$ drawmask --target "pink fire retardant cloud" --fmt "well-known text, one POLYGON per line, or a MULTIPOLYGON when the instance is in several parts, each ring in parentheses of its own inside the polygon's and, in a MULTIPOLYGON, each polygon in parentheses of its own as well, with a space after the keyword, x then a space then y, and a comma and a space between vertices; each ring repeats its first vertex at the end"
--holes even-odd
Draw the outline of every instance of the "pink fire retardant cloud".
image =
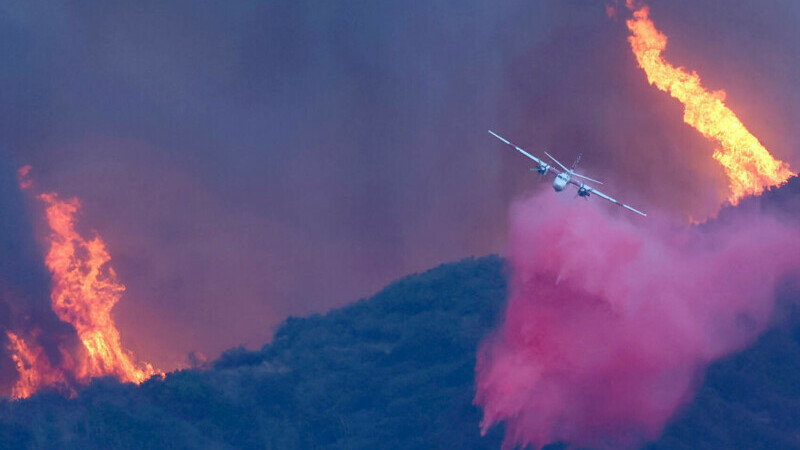
POLYGON ((547 192, 512 206, 508 256, 511 266, 510 295, 503 325, 482 343, 478 354, 475 403, 483 408, 482 432, 497 423, 505 422, 505 448, 561 442, 598 447, 630 447, 658 437, 669 419, 691 399, 708 363, 751 344, 771 321, 775 287, 781 277, 798 269, 800 233, 770 217, 740 217, 723 225, 677 229, 657 219, 629 217, 605 203, 576 201, 547 192))

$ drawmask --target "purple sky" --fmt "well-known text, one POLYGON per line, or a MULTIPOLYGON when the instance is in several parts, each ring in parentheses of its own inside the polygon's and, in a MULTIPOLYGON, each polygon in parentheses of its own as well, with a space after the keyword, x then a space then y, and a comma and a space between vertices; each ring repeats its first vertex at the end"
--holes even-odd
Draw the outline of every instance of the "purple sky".
MULTIPOLYGON (((115 310, 125 344, 141 356, 168 369, 184 361, 187 351, 198 350, 211 355, 237 344, 260 346, 286 316, 321 312, 370 294, 392 279, 449 260, 504 250, 509 201, 536 187, 525 161, 485 133, 489 127, 535 153, 546 148, 569 162, 582 151, 584 171, 607 182, 608 193, 679 220, 711 214, 726 195, 724 173, 710 157, 713 146, 681 122, 682 106, 647 84, 628 47, 624 22, 607 18, 604 1, 362 1, 279 1, 71 2, 28 0, 0 4, 0 42, 5 61, 0 67, 1 162, 8 167, 31 163, 38 187, 83 199, 82 226, 98 232, 107 242, 127 293, 115 310)), ((666 58, 699 72, 708 88, 727 90, 728 104, 773 153, 798 168, 800 103, 799 8, 792 0, 703 2, 651 1, 653 21, 670 37, 666 58)), ((19 203, 18 193, 4 188, 0 206, 19 203)), ((21 221, 6 229, 32 229, 29 222, 21 221)), ((3 277, 13 284, 18 276, 4 269, 3 277)))

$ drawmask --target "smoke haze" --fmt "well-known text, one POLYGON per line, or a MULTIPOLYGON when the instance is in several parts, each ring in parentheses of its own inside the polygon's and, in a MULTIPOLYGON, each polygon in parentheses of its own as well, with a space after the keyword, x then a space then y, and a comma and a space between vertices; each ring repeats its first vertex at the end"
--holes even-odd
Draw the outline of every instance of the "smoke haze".
MULTIPOLYGON (((624 21, 607 17, 604 2, 514 1, 493 6, 479 1, 301 2, 77 2, 9 1, 0 6, 0 41, 6 58, 0 72, 0 130, 7 152, 0 162, 12 178, 14 168, 29 163, 42 189, 83 200, 82 225, 105 239, 120 279, 129 289, 113 311, 126 346, 165 370, 183 363, 191 349, 212 355, 235 344, 261 345, 284 317, 328 309, 368 294, 395 277, 463 256, 500 251, 505 247, 508 202, 534 185, 523 162, 484 131, 491 128, 531 151, 548 149, 569 162, 582 150, 586 172, 607 182, 610 193, 647 210, 681 219, 711 215, 727 196, 725 174, 710 157, 714 147, 681 122, 681 106, 648 85, 629 50, 624 21)), ((700 72, 710 88, 726 88, 729 105, 775 156, 797 167, 799 97, 794 86, 800 67, 793 53, 798 45, 797 4, 789 2, 652 2, 652 17, 670 38, 669 60, 700 72)), ((30 273, 46 274, 18 193, 3 178, 3 225, 31 244, 3 253, 3 261, 20 260, 36 266, 30 273)), ((26 287, 25 296, 34 305, 49 305, 47 282, 20 281, 8 262, 1 276, 26 287)))

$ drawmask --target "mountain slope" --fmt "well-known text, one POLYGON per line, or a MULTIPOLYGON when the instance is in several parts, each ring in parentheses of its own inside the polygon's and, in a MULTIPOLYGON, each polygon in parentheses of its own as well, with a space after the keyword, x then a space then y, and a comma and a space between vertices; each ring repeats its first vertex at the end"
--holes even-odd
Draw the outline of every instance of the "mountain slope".
MULTIPOLYGON (((445 265, 395 282, 370 299, 322 315, 288 319, 275 336, 274 342, 257 351, 231 349, 210 367, 169 374, 165 380, 151 380, 140 386, 122 385, 110 379, 98 380, 71 401, 46 392, 25 401, 0 403, 0 441, 4 448, 302 448, 499 448, 502 426, 481 439, 478 430, 480 411, 473 406, 475 351, 480 340, 496 325, 504 303, 506 286, 502 259, 493 256, 445 265)), ((749 350, 712 365, 694 403, 669 426, 661 440, 648 446, 653 449, 694 448, 800 448, 800 319, 790 293, 786 292, 780 322, 749 350)))
POLYGON ((372 298, 329 313, 301 319, 289 318, 276 334, 274 342, 255 352, 237 348, 227 352, 207 370, 187 370, 170 374, 164 381, 152 380, 138 387, 99 379, 72 401, 45 394, 17 403, 4 402, 0 408, 0 440, 9 447, 26 446, 70 448, 195 448, 199 447, 332 448, 498 448, 502 429, 483 439, 479 435, 480 411, 472 405, 475 350, 481 338, 494 326, 506 295, 502 261, 494 256, 446 265, 393 283, 372 298))

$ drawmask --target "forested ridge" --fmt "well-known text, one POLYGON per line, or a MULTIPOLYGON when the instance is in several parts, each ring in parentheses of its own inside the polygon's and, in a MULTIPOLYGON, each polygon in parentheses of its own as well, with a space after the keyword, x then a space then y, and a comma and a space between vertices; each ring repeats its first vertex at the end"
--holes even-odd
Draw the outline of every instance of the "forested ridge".
MULTIPOLYGON (((137 386, 99 378, 72 400, 47 391, 18 402, 0 402, 0 442, 4 448, 130 448, 407 449, 412 448, 499 449, 503 431, 501 425, 482 438, 479 433, 480 410, 473 405, 475 357, 479 342, 500 322, 507 288, 505 262, 496 255, 447 264, 394 282, 372 297, 322 315, 287 319, 276 333, 273 341, 259 350, 231 349, 208 366, 178 371, 137 386)), ((776 323, 752 348, 711 365, 692 403, 679 412, 658 441, 647 445, 652 449, 800 448, 800 315, 795 290, 787 287, 779 296, 776 323)), ((799 184, 794 180, 788 187, 766 194, 768 205, 745 202, 743 206, 786 211, 793 209, 799 184)))

